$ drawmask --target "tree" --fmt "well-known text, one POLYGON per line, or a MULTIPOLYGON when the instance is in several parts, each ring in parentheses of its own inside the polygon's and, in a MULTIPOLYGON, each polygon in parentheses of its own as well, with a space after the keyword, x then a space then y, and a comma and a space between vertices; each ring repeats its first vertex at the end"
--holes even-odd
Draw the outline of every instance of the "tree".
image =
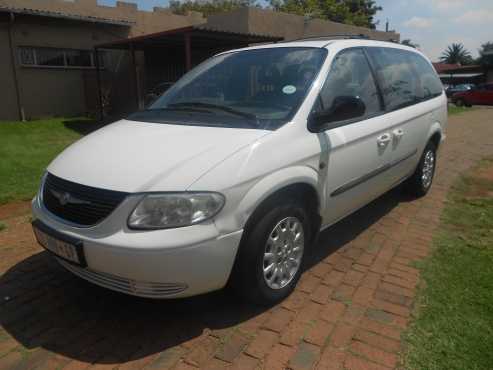
POLYGON ((404 45, 409 46, 415 48, 419 48, 420 45, 416 43, 412 42, 412 40, 410 39, 406 39, 402 40, 401 44, 404 45))
POLYGON ((378 11, 382 10, 382 7, 376 5, 376 1, 372 0, 270 0, 270 4, 274 10, 317 18, 325 19, 337 22, 375 29, 377 23, 375 22, 374 17, 378 11))
POLYGON ((479 51, 480 56, 477 62, 481 65, 485 67, 489 68, 493 67, 493 42, 488 42, 484 44, 483 43, 480 50, 479 51))
POLYGON ((441 54, 440 60, 444 63, 451 64, 468 65, 473 63, 473 59, 470 52, 466 49, 462 43, 454 43, 448 46, 446 50, 441 54))
POLYGON ((173 0, 169 2, 169 8, 176 14, 185 14, 189 11, 194 11, 201 12, 206 17, 212 14, 221 12, 230 11, 240 7, 249 6, 258 6, 256 0, 189 0, 187 1, 173 0))

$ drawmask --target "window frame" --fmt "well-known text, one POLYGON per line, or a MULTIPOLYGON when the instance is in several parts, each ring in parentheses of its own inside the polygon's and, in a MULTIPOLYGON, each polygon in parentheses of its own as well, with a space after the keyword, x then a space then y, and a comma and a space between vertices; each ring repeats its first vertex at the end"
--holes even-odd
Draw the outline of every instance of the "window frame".
MULTIPOLYGON (((17 53, 18 57, 19 65, 24 68, 54 69, 79 70, 92 70, 97 69, 94 50, 90 49, 61 48, 53 47, 33 46, 19 45, 17 48, 17 53), (38 60, 37 51, 41 49, 48 49, 58 51, 62 53, 63 57, 63 65, 42 65, 38 64, 38 60), (90 56, 91 66, 73 66, 68 64, 67 52, 74 52, 72 51, 81 52, 89 52, 90 56), (22 51, 27 49, 31 53, 34 64, 30 64, 24 63, 22 59, 22 51)), ((103 71, 106 67, 106 63, 103 60, 99 62, 99 69, 103 71)))
MULTIPOLYGON (((326 64, 330 52, 325 48, 313 46, 289 46, 282 49, 303 50, 318 50, 321 54, 321 58, 319 67, 316 74, 297 104, 290 110, 289 115, 282 119, 272 120, 273 122, 278 120, 279 124, 268 125, 271 127, 265 127, 262 129, 274 131, 284 126, 293 120, 305 103, 309 94, 311 93, 315 83, 321 75, 326 64)), ((176 88, 177 82, 184 78, 188 73, 192 73, 210 60, 226 55, 261 50, 275 50, 280 48, 274 45, 272 47, 256 48, 244 50, 231 50, 220 53, 204 61, 196 66, 184 75, 168 90, 164 93, 168 93, 172 88, 176 88)), ((180 121, 180 125, 202 126, 202 125, 182 123, 180 121)), ((251 129, 250 125, 246 125, 244 128, 251 129)), ((152 121, 161 124, 165 124, 165 122, 152 121)), ((159 100, 155 100, 151 105, 155 104, 159 100)), ((255 74, 255 77, 258 73, 258 69, 255 74)), ((210 127, 217 127, 216 124, 210 127)), ((133 112, 131 116, 138 112, 133 112)), ((164 97, 164 94, 159 97, 164 97)), ((251 80, 250 83, 254 83, 251 80)), ((149 122, 147 119, 145 122, 149 122)))
MULTIPOLYGON (((319 103, 323 108, 323 103, 321 103, 321 93, 327 83, 327 79, 332 69, 333 64, 340 55, 350 51, 362 50, 364 57, 368 64, 376 89, 380 106, 380 111, 357 118, 335 122, 329 122, 320 129, 316 131, 317 133, 349 125, 367 120, 381 116, 387 113, 385 103, 380 85, 376 76, 373 64, 366 50, 366 46, 356 46, 354 47, 350 47, 340 50, 333 58, 327 74, 324 80, 321 88, 314 103, 311 108, 309 115, 313 115, 315 106, 319 103)), ((316 132, 310 129, 310 119, 308 119, 308 128, 310 132, 316 132)))
MULTIPOLYGON (((402 49, 396 48, 392 48, 377 46, 375 47, 367 47, 368 51, 368 57, 372 60, 379 85, 382 86, 382 82, 379 76, 379 70, 378 61, 376 61, 369 50, 372 49, 388 49, 406 52, 408 51, 402 49)), ((397 108, 390 109, 386 101, 385 102, 385 97, 383 93, 383 88, 382 91, 382 97, 384 102, 385 108, 385 113, 389 113, 401 110, 401 109, 405 109, 420 103, 425 100, 422 100, 418 102, 412 101, 407 104, 396 107, 397 108)), ((410 71, 415 79, 417 80, 419 79, 419 75, 411 62, 410 65, 410 71)))
MULTIPOLYGON (((424 98, 419 102, 414 105, 419 104, 439 97, 442 96, 445 91, 445 88, 432 64, 425 58, 420 54, 407 50, 400 49, 398 50, 402 50, 410 55, 414 55, 416 58, 420 58, 426 63, 430 66, 431 71, 434 72, 438 80, 440 81, 441 85, 441 90, 440 94, 433 96, 433 95, 426 98, 424 98)), ((420 74, 418 69, 415 65, 415 64, 411 63, 411 66, 413 70, 414 70, 417 77, 420 78, 421 74, 420 74)), ((423 85, 422 88, 423 90, 423 85)))
MULTIPOLYGON (((373 58, 369 52, 369 49, 390 49, 412 54, 412 52, 429 64, 428 60, 418 53, 411 51, 399 48, 383 46, 356 46, 342 49, 333 58, 327 74, 315 101, 312 106, 309 115, 313 114, 315 106, 320 103, 321 98, 320 95, 326 84, 328 75, 332 69, 332 65, 338 56, 341 54, 351 50, 362 50, 368 63, 378 94, 381 107, 381 111, 376 113, 367 115, 353 119, 337 122, 326 123, 328 127, 324 127, 316 131, 317 133, 353 124, 381 116, 404 109, 415 106, 420 104, 443 96, 445 89, 442 87, 442 93, 436 96, 432 96, 396 109, 389 109, 384 97, 383 92, 382 85, 377 73, 378 69, 373 58)), ((415 66, 411 63, 412 72, 417 79, 420 76, 415 66)), ((309 122, 310 120, 308 117, 308 128, 310 132, 315 132, 311 130, 309 122)))
MULTIPOLYGON (((416 54, 417 57, 422 58, 425 62, 429 64, 429 62, 421 55, 417 53, 412 51, 399 48, 395 48, 382 46, 366 46, 367 53, 368 57, 371 61, 372 66, 374 70, 375 75, 377 79, 377 84, 381 87, 381 82, 378 76, 378 66, 376 66, 376 62, 373 57, 369 51, 369 49, 385 49, 396 50, 404 53, 408 55, 416 54)), ((407 105, 392 109, 389 109, 388 105, 386 104, 382 89, 382 95, 383 101, 385 108, 385 114, 398 111, 404 109, 415 106, 428 101, 438 98, 442 96, 444 92, 443 86, 440 95, 432 96, 425 98, 420 99, 419 101, 415 101, 408 104, 407 105)), ((417 80, 420 80, 420 75, 415 65, 411 61, 409 65, 412 73, 417 80)))

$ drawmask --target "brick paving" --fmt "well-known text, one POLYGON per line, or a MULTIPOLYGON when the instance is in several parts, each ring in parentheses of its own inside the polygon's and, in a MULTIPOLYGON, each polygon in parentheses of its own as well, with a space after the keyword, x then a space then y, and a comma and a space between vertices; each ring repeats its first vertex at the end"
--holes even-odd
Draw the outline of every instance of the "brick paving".
POLYGON ((309 260, 307 269, 293 295, 279 305, 266 309, 246 305, 236 301, 226 292, 219 292, 200 297, 176 301, 154 301, 134 298, 108 291, 85 282, 65 271, 34 243, 29 227, 29 215, 0 216, 9 228, 0 233, 0 369, 191 369, 315 369, 384 370, 398 367, 402 346, 399 338, 411 319, 419 272, 412 265, 430 253, 430 242, 437 227, 447 191, 457 176, 485 156, 493 155, 493 109, 479 109, 450 119, 447 144, 442 148, 436 180, 430 195, 420 200, 409 199, 396 189, 323 233, 309 260))

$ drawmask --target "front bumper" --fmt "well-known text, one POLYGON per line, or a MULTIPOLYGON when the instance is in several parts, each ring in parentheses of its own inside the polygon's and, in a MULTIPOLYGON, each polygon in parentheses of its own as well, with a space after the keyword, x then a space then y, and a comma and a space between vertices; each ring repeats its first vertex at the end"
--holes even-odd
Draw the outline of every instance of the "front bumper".
POLYGON ((191 296, 220 289, 226 285, 232 269, 242 234, 242 230, 223 235, 219 233, 213 222, 176 229, 145 231, 128 230, 124 222, 124 227, 115 228, 115 220, 127 215, 128 209, 132 207, 124 201, 109 217, 100 224, 90 228, 78 228, 62 222, 45 209, 37 197, 32 202, 33 217, 59 232, 81 240, 84 247, 84 253, 87 263, 87 268, 75 266, 58 259, 61 264, 73 273, 91 282, 110 289, 133 295, 154 298, 174 298, 191 296))

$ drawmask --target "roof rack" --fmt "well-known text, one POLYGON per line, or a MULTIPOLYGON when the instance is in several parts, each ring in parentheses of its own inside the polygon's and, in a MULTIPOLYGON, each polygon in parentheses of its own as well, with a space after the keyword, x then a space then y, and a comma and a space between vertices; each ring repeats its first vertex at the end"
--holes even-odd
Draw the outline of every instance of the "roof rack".
POLYGON ((327 40, 348 39, 366 39, 366 40, 370 39, 370 37, 366 35, 362 34, 332 34, 334 35, 313 36, 305 37, 297 39, 291 40, 286 40, 286 42, 298 41, 309 40, 327 40))

